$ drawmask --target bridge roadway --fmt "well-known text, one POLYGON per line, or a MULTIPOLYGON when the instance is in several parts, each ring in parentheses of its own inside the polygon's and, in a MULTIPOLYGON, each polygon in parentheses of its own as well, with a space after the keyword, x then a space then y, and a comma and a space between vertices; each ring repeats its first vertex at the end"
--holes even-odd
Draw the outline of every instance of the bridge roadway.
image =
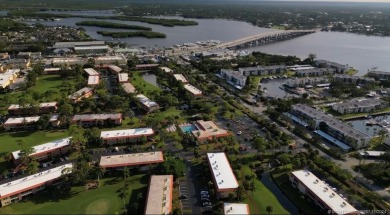
POLYGON ((199 52, 215 50, 222 49, 242 47, 252 46, 270 43, 289 39, 305 35, 316 32, 316 30, 277 30, 271 32, 263 33, 246 37, 231 41, 219 44, 219 45, 208 47, 201 47, 203 46, 195 47, 184 47, 180 49, 168 50, 166 53, 167 56, 188 54, 192 52, 199 52))

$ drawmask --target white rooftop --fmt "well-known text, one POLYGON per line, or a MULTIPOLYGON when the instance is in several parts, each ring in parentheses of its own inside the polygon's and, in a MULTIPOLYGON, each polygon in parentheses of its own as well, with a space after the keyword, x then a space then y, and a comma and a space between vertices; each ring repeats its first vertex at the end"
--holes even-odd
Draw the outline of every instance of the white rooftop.
POLYGON ((106 45, 99 45, 97 46, 81 46, 75 47, 73 48, 77 51, 78 50, 93 50, 104 49, 108 49, 108 46, 106 45))
POLYGON ((148 108, 152 107, 157 106, 159 105, 155 102, 151 100, 142 94, 138 94, 136 97, 138 98, 141 103, 147 107, 150 107, 148 108))
POLYGON ((316 176, 308 170, 299 170, 291 173, 297 178, 312 192, 337 214, 346 214, 350 213, 357 212, 357 210, 332 189, 316 176))
POLYGON ((37 122, 40 118, 40 116, 35 116, 31 117, 17 117, 13 118, 15 117, 8 118, 6 122, 5 121, 4 125, 19 124, 22 124, 23 122, 27 124, 30 123, 37 122))
POLYGON ((173 70, 167 67, 160 67, 160 69, 167 73, 172 73, 173 71, 173 70))
POLYGON ((124 89, 127 93, 135 93, 136 91, 135 87, 130 83, 128 82, 126 83, 122 83, 122 85, 124 89))
POLYGON ((188 82, 186 78, 181 74, 174 74, 174 78, 178 81, 180 81, 184 83, 187 83, 188 82))
POLYGON ((186 84, 185 83, 184 88, 190 92, 191 94, 196 95, 201 95, 202 93, 202 91, 201 91, 195 87, 190 84, 186 84))
MULTIPOLYGON (((56 107, 57 103, 58 102, 48 102, 44 103, 40 103, 39 105, 39 108, 52 107, 56 107)), ((18 104, 11 104, 8 109, 9 110, 22 109, 23 107, 18 104)), ((29 105, 26 106, 29 107, 29 105)))
POLYGON ((377 157, 382 156, 380 155, 387 153, 384 151, 359 151, 359 154, 363 156, 365 155, 375 157, 377 157))
POLYGON ((163 153, 161 151, 158 151, 154 152, 146 152, 142 153, 126 154, 116 155, 106 156, 102 156, 100 160, 100 166, 108 168, 109 167, 119 167, 128 166, 143 165, 147 164, 160 163, 164 161, 163 157, 163 153))
MULTIPOLYGON (((62 139, 61 139, 51 142, 35 146, 32 148, 36 151, 32 153, 28 156, 31 156, 49 151, 50 151, 61 148, 67 146, 68 146, 72 143, 70 143, 71 137, 66 138, 62 139)), ((21 150, 19 150, 17 151, 12 152, 12 154, 15 160, 20 158, 19 154, 21 150)))
POLYGON ((93 75, 95 76, 89 76, 88 79, 88 85, 97 85, 99 84, 99 80, 100 80, 99 76, 93 75))
POLYGON ((98 76, 99 74, 95 69, 91 68, 85 68, 84 71, 90 76, 98 76))
POLYGON ((120 83, 127 82, 129 81, 129 77, 128 73, 118 73, 118 78, 120 83))
POLYGON ((152 128, 137 128, 133 129, 120 130, 106 131, 102 131, 101 134, 101 138, 105 139, 123 137, 130 137, 137 136, 150 135, 154 134, 154 132, 152 128))
POLYGON ((226 203, 225 201, 224 206, 224 214, 227 215, 249 215, 250 213, 249 206, 248 204, 240 203, 226 203))
POLYGON ((0 196, 1 198, 13 195, 24 190, 25 190, 40 186, 42 184, 47 182, 58 178, 62 176, 62 171, 67 168, 72 168, 73 164, 69 163, 71 164, 67 164, 47 170, 22 178, 9 182, 0 185, 0 196))
POLYGON ((215 180, 218 190, 225 189, 233 189, 238 187, 239 186, 225 153, 221 152, 219 153, 207 153, 207 157, 213 174, 212 174, 215 180))
POLYGON ((170 214, 172 209, 172 204, 173 182, 173 175, 152 175, 150 179, 147 202, 146 201, 145 215, 166 214, 170 214))

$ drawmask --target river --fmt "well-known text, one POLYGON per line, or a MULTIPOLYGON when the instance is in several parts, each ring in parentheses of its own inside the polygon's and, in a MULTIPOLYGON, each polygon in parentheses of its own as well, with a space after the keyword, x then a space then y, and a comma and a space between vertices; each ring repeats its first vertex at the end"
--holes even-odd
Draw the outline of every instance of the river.
MULTIPOLYGON (((285 55, 294 55, 305 59, 311 53, 316 54, 318 59, 324 59, 350 65, 359 71, 357 75, 364 75, 367 70, 377 66, 379 70, 390 71, 390 37, 368 36, 337 32, 316 32, 318 33, 308 35, 290 40, 262 46, 249 48, 250 51, 259 51, 267 53, 285 55)), ((260 28, 244 22, 230 20, 214 19, 186 19, 195 21, 200 24, 196 26, 183 26, 167 27, 138 22, 127 21, 109 20, 114 22, 145 26, 150 27, 155 31, 165 33, 168 37, 164 39, 128 38, 116 39, 129 44, 147 47, 157 47, 162 48, 186 42, 193 42, 205 40, 220 40, 224 42, 260 33, 274 31, 274 29, 260 28)), ((85 26, 87 33, 94 39, 100 40, 113 41, 112 37, 104 37, 95 32, 99 30, 127 31, 122 29, 104 29, 97 27, 85 26)), ((79 18, 68 18, 58 21, 45 21, 40 23, 47 25, 54 26, 60 25, 75 26, 75 22, 91 19, 79 18)), ((82 12, 86 15, 97 15, 96 11, 90 12, 82 12)), ((81 14, 77 11, 67 12, 73 14, 81 14)), ((184 19, 179 17, 168 17, 172 18, 184 19)))

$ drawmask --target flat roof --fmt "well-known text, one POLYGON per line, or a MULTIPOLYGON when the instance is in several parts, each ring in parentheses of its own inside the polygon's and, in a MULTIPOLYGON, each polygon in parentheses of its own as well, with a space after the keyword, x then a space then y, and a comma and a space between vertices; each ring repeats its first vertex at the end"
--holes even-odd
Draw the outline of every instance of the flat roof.
POLYGON ((85 68, 84 71, 90 76, 99 76, 99 74, 95 69, 91 68, 85 68))
MULTIPOLYGON (((71 137, 66 137, 68 138, 61 139, 43 144, 39 145, 33 147, 34 151, 33 153, 29 154, 29 156, 32 156, 38 154, 43 153, 57 149, 67 146, 69 146, 71 145, 70 140, 71 142, 71 137)), ((20 150, 12 152, 13 158, 16 160, 20 158, 19 153, 22 151, 20 150)))
POLYGON ((221 152, 219 153, 207 153, 207 157, 212 171, 212 173, 216 187, 220 190, 227 189, 234 189, 238 187, 239 186, 238 184, 235 176, 228 160, 225 153, 221 152))
MULTIPOLYGON (((48 102, 44 103, 40 103, 39 105, 39 108, 54 107, 58 106, 57 105, 57 102, 48 102)), ((8 109, 9 110, 23 109, 23 107, 18 104, 11 104, 8 109)), ((29 105, 28 105, 24 108, 28 108, 31 106, 29 105)))
POLYGON ((103 41, 85 41, 83 42, 56 42, 53 48, 74 48, 76 46, 88 46, 105 45, 105 42, 103 41))
POLYGON ((333 109, 344 108, 353 107, 357 108, 358 107, 370 107, 378 105, 380 105, 385 102, 378 98, 364 98, 362 99, 355 99, 344 101, 340 103, 337 103, 332 106, 333 109))
POLYGON ((115 65, 108 65, 108 68, 118 73, 122 71, 122 68, 119 67, 115 65))
POLYGON ((118 78, 119 82, 128 82, 129 81, 129 77, 128 73, 118 73, 118 78))
POLYGON ((341 214, 345 214, 357 212, 357 210, 344 199, 321 180, 311 172, 307 170, 300 170, 290 173, 298 179, 312 192, 320 199, 330 208, 332 209, 334 213, 341 214))
POLYGON ((99 76, 89 76, 88 79, 88 85, 98 85, 99 84, 99 80, 100 80, 99 76))
POLYGON ((227 215, 248 215, 250 214, 249 205, 244 203, 228 203, 224 202, 224 214, 227 215))
POLYGON ((149 215, 164 214, 170 214, 172 210, 172 204, 173 182, 173 175, 152 175, 150 179, 148 194, 145 211, 145 214, 149 215))
POLYGON ((75 57, 77 58, 53 58, 52 62, 54 63, 52 64, 57 63, 61 63, 76 62, 82 63, 87 62, 87 59, 79 58, 75 57))
POLYGON ((34 116, 30 117, 12 117, 8 118, 6 122, 3 124, 6 125, 18 124, 27 123, 25 124, 36 122, 40 119, 40 116, 34 116))
POLYGON ((154 133, 153 129, 151 128, 137 128, 133 129, 118 130, 106 131, 102 131, 101 134, 101 138, 104 139, 126 137, 134 137, 148 135, 153 135, 154 133))
POLYGON ((96 57, 93 59, 103 61, 118 60, 126 60, 125 57, 117 55, 113 56, 102 56, 96 57))
POLYGON ((117 113, 113 114, 79 114, 74 116, 72 120, 73 121, 90 121, 99 120, 116 119, 120 119, 122 118, 122 114, 120 113, 117 113))
POLYGON ((196 95, 201 95, 202 93, 203 92, 190 84, 186 84, 185 83, 184 88, 190 92, 191 94, 196 95))
POLYGON ((219 136, 228 136, 229 134, 229 132, 225 130, 220 128, 212 121, 207 121, 199 120, 194 124, 197 129, 192 131, 192 134, 199 139, 210 138, 211 138, 214 136, 218 137, 219 136))
POLYGON ((187 79, 181 74, 174 74, 174 78, 178 81, 180 81, 184 83, 188 83, 187 79))
POLYGON ((0 198, 3 198, 17 194, 25 190, 31 189, 35 187, 38 187, 47 182, 58 178, 62 176, 62 173, 64 169, 73 167, 73 166, 74 165, 71 163, 63 165, 53 168, 25 177, 11 181, 8 182, 0 185, 0 198))
POLYGON ((74 47, 75 51, 80 50, 100 50, 104 49, 104 50, 108 49, 108 46, 106 45, 102 45, 100 46, 78 46, 74 47))
POLYGON ((359 151, 359 154, 363 156, 367 156, 376 157, 382 156, 380 155, 387 153, 384 151, 359 151))
POLYGON ((45 67, 44 72, 57 72, 61 70, 61 68, 46 68, 45 67))
POLYGON ((128 82, 126 83, 122 83, 122 85, 124 89, 127 93, 135 93, 136 91, 135 87, 130 83, 128 82))
POLYGON ((160 67, 160 69, 167 73, 172 73, 173 71, 173 70, 167 67, 160 67))
POLYGON ((140 94, 136 95, 136 96, 142 104, 149 108, 152 107, 157 106, 159 105, 155 102, 151 100, 147 97, 142 94, 140 94))
POLYGON ((108 168, 113 167, 121 167, 128 166, 143 165, 156 163, 160 163, 164 161, 163 154, 164 153, 160 151, 157 151, 153 152, 146 152, 142 153, 126 154, 116 155, 106 156, 102 156, 100 160, 100 166, 108 168))
POLYGON ((345 124, 332 116, 330 116, 327 114, 304 104, 297 104, 292 106, 293 109, 305 114, 316 120, 321 120, 327 123, 327 125, 340 131, 345 135, 351 137, 355 139, 365 138, 369 138, 370 136, 364 133, 357 130, 346 124, 345 124))

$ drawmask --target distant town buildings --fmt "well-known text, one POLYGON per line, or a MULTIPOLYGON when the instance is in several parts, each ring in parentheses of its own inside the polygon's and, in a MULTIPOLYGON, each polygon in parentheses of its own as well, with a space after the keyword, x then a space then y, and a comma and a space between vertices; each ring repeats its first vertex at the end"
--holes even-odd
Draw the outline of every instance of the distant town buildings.
POLYGON ((151 215, 160 214, 167 215, 172 213, 172 203, 173 185, 174 181, 173 180, 173 175, 152 175, 150 178, 149 188, 148 191, 146 204, 145 211, 145 215, 151 215))
POLYGON ((365 99, 354 99, 338 103, 332 105, 332 109, 342 114, 359 113, 367 113, 382 109, 388 107, 388 102, 384 102, 384 101, 378 98, 373 98, 367 99, 363 98, 365 99))
POLYGON ((226 198, 228 197, 230 193, 234 193, 236 189, 237 189, 239 185, 233 172, 225 153, 221 152, 219 153, 207 153, 207 159, 211 173, 214 185, 217 198, 226 198))
POLYGON ((83 114, 75 115, 72 120, 72 123, 79 125, 83 127, 102 127, 110 125, 121 125, 122 123, 122 115, 121 113, 117 113, 115 114, 83 114))
POLYGON ((92 54, 105 53, 107 52, 109 48, 105 43, 104 41, 88 41, 84 42, 58 42, 52 47, 56 53, 56 50, 60 50, 67 49, 72 50, 78 54, 92 54))
POLYGON ((20 178, 4 181, 3 184, 0 184, 0 201, 2 207, 9 205, 13 203, 18 202, 25 198, 29 195, 37 193, 39 191, 44 189, 46 185, 49 185, 54 183, 61 178, 64 174, 70 173, 72 170, 73 164, 69 163, 70 164, 66 164, 39 172, 35 174, 20 178))
POLYGON ((117 130, 107 131, 102 131, 100 136, 103 144, 114 145, 112 144, 125 143, 131 143, 135 142, 146 141, 148 137, 154 136, 154 132, 152 128, 136 128, 134 129, 117 130))
POLYGON ((346 199, 337 194, 336 191, 308 170, 299 170, 290 173, 289 179, 293 187, 298 189, 302 193, 312 200, 320 209, 319 213, 335 214, 342 215, 357 215, 361 213, 349 203, 348 203, 346 199))

